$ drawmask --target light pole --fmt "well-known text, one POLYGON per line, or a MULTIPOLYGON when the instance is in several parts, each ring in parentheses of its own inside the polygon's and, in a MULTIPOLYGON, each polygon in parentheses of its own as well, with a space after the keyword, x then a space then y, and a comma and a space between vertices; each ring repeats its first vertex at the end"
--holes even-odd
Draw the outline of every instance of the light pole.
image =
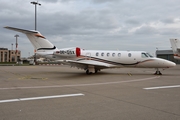
MULTIPOLYGON (((37 2, 32 1, 34 2, 31 2, 31 4, 35 5, 35 30, 37 30, 37 5, 41 6, 40 2, 39 4, 37 0, 37 2)), ((34 53, 34 61, 36 65, 36 53, 34 53)), ((36 50, 33 51, 36 52, 36 50)))
POLYGON ((18 39, 19 35, 17 34, 13 37, 16 37, 16 63, 18 61, 17 54, 17 53, 18 49, 17 51, 18 45, 18 39))
POLYGON ((13 50, 13 43, 12 42, 11 47, 12 45, 11 50, 13 50))
POLYGON ((37 2, 31 2, 31 4, 35 5, 35 30, 37 30, 37 5, 41 6, 41 4, 37 2))

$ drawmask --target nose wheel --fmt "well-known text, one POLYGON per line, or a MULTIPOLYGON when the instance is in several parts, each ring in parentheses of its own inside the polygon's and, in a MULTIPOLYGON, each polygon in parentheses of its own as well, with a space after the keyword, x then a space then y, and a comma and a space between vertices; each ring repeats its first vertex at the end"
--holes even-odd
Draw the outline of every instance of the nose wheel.
POLYGON ((155 74, 154 72, 154 75, 162 75, 162 74, 157 67, 155 74))

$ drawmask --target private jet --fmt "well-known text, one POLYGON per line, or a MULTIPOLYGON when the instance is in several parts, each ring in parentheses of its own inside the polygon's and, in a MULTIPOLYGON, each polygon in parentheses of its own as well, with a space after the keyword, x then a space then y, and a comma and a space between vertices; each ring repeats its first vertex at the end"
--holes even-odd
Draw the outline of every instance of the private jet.
POLYGON ((155 75, 162 75, 162 74, 159 69, 163 69, 170 68, 176 66, 176 64, 175 63, 164 59, 158 58, 152 56, 148 53, 144 51, 119 51, 99 50, 87 50, 76 47, 67 48, 59 49, 49 41, 38 31, 32 30, 28 30, 6 26, 4 28, 20 32, 25 34, 28 38, 34 47, 35 51, 36 49, 36 54, 38 54, 46 58, 57 61, 64 64, 69 65, 72 67, 76 67, 85 70, 86 74, 89 74, 96 73, 103 69, 112 68, 127 68, 125 67, 132 68, 155 68, 156 70, 155 75))

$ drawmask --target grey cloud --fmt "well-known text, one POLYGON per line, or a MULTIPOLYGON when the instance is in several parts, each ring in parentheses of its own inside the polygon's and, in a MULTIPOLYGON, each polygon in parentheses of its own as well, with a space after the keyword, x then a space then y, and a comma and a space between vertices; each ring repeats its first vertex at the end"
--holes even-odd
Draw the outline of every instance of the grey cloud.
POLYGON ((129 19, 125 21, 127 24, 135 25, 139 25, 140 23, 138 20, 134 19, 129 19))
MULTIPOLYGON (((41 3, 41 2, 47 2, 47 3, 57 3, 59 0, 41 0, 41 1, 39 0, 39 3, 41 3)), ((61 1, 66 1, 66 0, 61 0, 61 1)), ((33 1, 33 0, 32 0, 33 1)), ((36 0, 35 1, 36 1, 36 0)), ((67 0, 68 1, 68 0, 67 0)))
POLYGON ((144 26, 138 29, 133 33, 138 34, 146 34, 150 35, 154 34, 158 34, 160 32, 158 30, 152 27, 148 26, 144 26))
POLYGON ((164 18, 160 20, 161 22, 166 23, 164 24, 174 23, 174 19, 172 18, 164 18))
POLYGON ((100 3, 113 2, 117 2, 122 0, 92 0, 93 3, 100 3))
POLYGON ((173 28, 170 28, 166 29, 162 29, 158 30, 161 31, 159 33, 164 36, 171 36, 169 37, 178 36, 178 38, 180 34, 180 30, 178 29, 173 28))
MULTIPOLYGON (((78 0, 39 0, 42 5, 40 9, 38 6, 38 29, 41 33, 58 47, 78 46, 89 49, 115 49, 126 50, 128 46, 131 46, 131 50, 141 50, 154 51, 153 47, 162 46, 161 42, 163 42, 164 46, 168 46, 169 42, 168 41, 169 37, 180 36, 180 32, 178 27, 173 26, 178 25, 178 21, 173 20, 180 18, 179 13, 180 11, 179 0, 167 1, 169 0, 161 0, 157 1, 153 0, 150 1, 138 0, 125 1, 121 0, 92 0, 88 1, 78 0), (157 23, 157 21, 163 24, 170 26, 167 30, 163 25, 159 28, 158 24, 154 24, 154 27, 150 26, 151 23, 157 23), (132 33, 127 31, 137 28, 142 25, 144 25, 132 33), (63 3, 61 7, 55 5, 60 5, 59 3, 63 3), (154 45, 156 41, 160 41, 155 45, 154 45), (162 40, 167 40, 167 43, 166 43, 162 40), (67 6, 72 6, 72 10, 70 7, 67 6), (57 8, 51 8, 52 6, 57 8)), ((24 2, 23 0, 19 0, 13 1, 8 0, 6 1, 0 1, 0 26, 1 44, 2 42, 4 47, 5 45, 10 46, 11 40, 14 41, 13 35, 17 33, 2 28, 7 25, 16 27, 21 28, 30 29, 34 29, 34 6, 30 4, 31 0, 24 2)), ((20 34, 20 40, 23 45, 22 50, 26 51, 25 46, 29 49, 32 47, 26 37, 20 34)))
POLYGON ((112 18, 107 15, 98 13, 94 11, 84 11, 80 13, 75 15, 73 14, 65 14, 57 13, 50 15, 42 15, 46 17, 40 18, 39 17, 39 21, 41 21, 41 22, 39 26, 41 26, 42 30, 47 30, 44 28, 49 28, 53 30, 54 32, 50 33, 57 34, 57 33, 64 34, 83 34, 81 35, 90 34, 99 34, 104 32, 107 30, 113 29, 117 27, 117 25, 112 18), (51 23, 47 25, 47 21, 51 21, 51 23), (44 18, 44 22, 43 20, 44 18))
POLYGON ((42 0, 38 2, 40 2, 53 3, 61 2, 62 3, 75 2, 84 1, 82 0, 42 0))

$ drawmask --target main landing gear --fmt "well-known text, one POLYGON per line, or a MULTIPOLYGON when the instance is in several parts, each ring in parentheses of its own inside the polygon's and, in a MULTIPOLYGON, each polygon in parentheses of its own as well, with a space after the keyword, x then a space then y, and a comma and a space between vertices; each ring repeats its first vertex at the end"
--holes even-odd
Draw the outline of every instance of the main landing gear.
POLYGON ((162 75, 162 73, 158 70, 160 69, 156 68, 156 73, 155 71, 154 75, 162 75))
POLYGON ((93 73, 88 71, 90 70, 86 70, 86 74, 88 74, 88 75, 93 73))
POLYGON ((96 73, 101 70, 93 69, 87 69, 86 72, 86 74, 91 75, 89 74, 96 73))

